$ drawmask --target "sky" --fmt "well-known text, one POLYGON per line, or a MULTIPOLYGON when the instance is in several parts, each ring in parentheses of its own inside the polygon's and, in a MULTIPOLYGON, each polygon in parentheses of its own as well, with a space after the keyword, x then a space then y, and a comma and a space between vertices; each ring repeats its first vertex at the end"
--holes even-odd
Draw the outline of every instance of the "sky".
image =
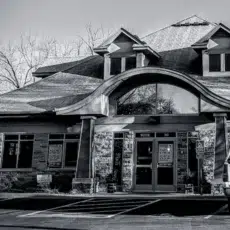
POLYGON ((229 12, 230 4, 229 0, 159 0, 104 0, 0 0, 0 32, 1 30, 0 42, 11 41, 17 40, 21 34, 31 31, 32 34, 41 36, 50 37, 67 40, 78 35, 85 36, 85 25, 90 23, 96 28, 101 25, 106 29, 110 29, 114 30, 120 27, 124 27, 139 35, 140 37, 183 19, 196 14, 212 22, 222 22, 230 26, 230 16, 229 12))

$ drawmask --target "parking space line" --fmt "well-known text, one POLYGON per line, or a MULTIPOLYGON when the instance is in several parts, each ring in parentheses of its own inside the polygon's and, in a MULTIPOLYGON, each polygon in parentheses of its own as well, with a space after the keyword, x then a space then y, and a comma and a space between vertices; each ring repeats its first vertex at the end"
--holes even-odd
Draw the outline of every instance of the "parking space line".
POLYGON ((59 213, 56 213, 52 214, 36 214, 31 217, 34 218, 51 218, 49 217, 57 218, 93 218, 91 219, 96 218, 106 219, 110 218, 110 215, 96 214, 78 214, 80 213, 72 214, 73 213, 67 214, 60 213, 58 214, 59 213))
POLYGON ((224 210, 229 206, 227 204, 223 206, 213 213, 203 218, 206 219, 210 219, 212 216, 217 214, 224 210))
POLYGON ((4 201, 16 199, 17 198, 2 198, 4 199, 0 199, 0 202, 3 202, 4 201))
POLYGON ((59 206, 53 208, 45 209, 47 210, 42 210, 26 214, 17 216, 18 217, 26 217, 35 215, 43 212, 55 210, 61 208, 66 207, 80 203, 82 203, 95 199, 93 198, 89 198, 91 199, 87 199, 80 201, 79 201, 65 205, 59 206))
POLYGON ((147 206, 158 202, 162 200, 163 199, 159 199, 154 201, 153 201, 140 205, 137 206, 129 209, 127 209, 124 211, 108 216, 111 218, 116 216, 121 215, 134 210, 147 206))

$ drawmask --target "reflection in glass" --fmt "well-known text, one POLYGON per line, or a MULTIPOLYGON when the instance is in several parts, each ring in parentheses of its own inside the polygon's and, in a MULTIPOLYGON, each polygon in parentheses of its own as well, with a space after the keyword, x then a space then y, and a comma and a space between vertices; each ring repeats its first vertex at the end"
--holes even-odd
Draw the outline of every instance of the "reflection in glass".
POLYGON ((150 141, 139 141, 141 142, 137 142, 137 166, 138 164, 141 165, 148 165, 152 164, 152 142, 150 141))
POLYGON ((198 100, 197 96, 182 88, 173 85, 167 84, 157 84, 158 100, 157 112, 160 114, 187 114, 198 113, 198 100))
POLYGON ((117 115, 144 115, 165 114, 189 114, 198 113, 198 97, 186 90, 177 86, 172 85, 168 84, 150 84, 138 87, 130 91, 118 99, 117 106, 117 115))
POLYGON ((124 115, 138 115, 145 114, 149 115, 157 113, 156 112, 156 84, 149 84, 151 85, 147 85, 141 86, 130 91, 118 99, 117 114, 124 115))

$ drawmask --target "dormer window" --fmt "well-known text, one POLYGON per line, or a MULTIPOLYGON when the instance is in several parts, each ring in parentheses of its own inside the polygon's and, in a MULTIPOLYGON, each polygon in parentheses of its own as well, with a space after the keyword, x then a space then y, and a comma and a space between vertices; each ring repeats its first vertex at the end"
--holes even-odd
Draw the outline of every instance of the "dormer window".
POLYGON ((125 70, 129 70, 135 68, 136 68, 136 57, 127 57, 126 60, 125 70))
POLYGON ((209 54, 209 71, 212 72, 220 72, 221 70, 221 55, 219 54, 209 54))
POLYGON ((121 60, 123 59, 119 58, 111 58, 110 74, 111 75, 116 75, 120 73, 121 73, 121 60))
POLYGON ((230 53, 226 53, 225 56, 225 69, 226 71, 230 71, 230 53))

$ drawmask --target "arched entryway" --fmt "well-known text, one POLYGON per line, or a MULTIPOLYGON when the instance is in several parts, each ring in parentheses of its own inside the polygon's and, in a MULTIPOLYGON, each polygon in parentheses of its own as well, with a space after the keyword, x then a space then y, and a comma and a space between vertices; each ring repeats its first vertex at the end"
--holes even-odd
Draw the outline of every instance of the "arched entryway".
MULTIPOLYGON (((95 133, 104 132, 109 132, 111 137, 115 137, 115 133, 123 133, 123 137, 125 132, 132 132, 132 140, 133 146, 131 155, 133 162, 133 171, 129 172, 131 176, 132 184, 132 189, 148 190, 155 191, 178 191, 178 185, 183 185, 183 179, 188 170, 188 146, 183 146, 183 140, 186 140, 186 145, 194 138, 192 133, 197 125, 207 122, 216 121, 216 126, 217 130, 214 142, 219 144, 214 147, 215 155, 217 174, 221 176, 221 165, 226 156, 227 150, 225 126, 226 122, 226 117, 230 110, 230 101, 215 94, 208 89, 192 77, 185 74, 170 70, 152 67, 146 67, 144 68, 138 68, 124 72, 107 80, 90 95, 81 101, 73 105, 56 110, 57 114, 64 115, 84 115, 82 121, 82 127, 88 127, 82 129, 81 138, 81 142, 79 150, 80 160, 88 156, 90 160, 92 155, 91 149, 93 136, 92 127, 95 122, 95 133), (189 95, 193 95, 198 101, 198 108, 194 114, 183 113, 175 114, 121 114, 117 115, 117 100, 127 93, 136 88, 153 84, 157 84, 173 86, 186 91, 189 95), (146 176, 151 174, 151 177, 145 182, 146 176), (89 121, 96 118, 96 122, 89 121), (140 148, 140 154, 137 152, 140 148), (145 149, 145 153, 141 150, 145 149)), ((92 164, 85 166, 83 161, 78 163, 86 170, 86 166, 92 171, 92 164)), ((113 159, 115 149, 111 149, 111 159, 113 159)), ((89 175, 93 175, 89 171, 89 175)))

